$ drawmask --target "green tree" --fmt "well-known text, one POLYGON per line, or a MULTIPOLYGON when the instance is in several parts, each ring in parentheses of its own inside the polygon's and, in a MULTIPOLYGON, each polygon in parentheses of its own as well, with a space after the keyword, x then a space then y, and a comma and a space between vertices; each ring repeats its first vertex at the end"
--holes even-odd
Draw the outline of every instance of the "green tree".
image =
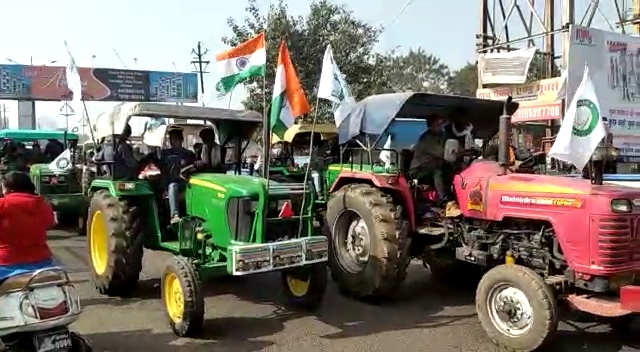
MULTIPOLYGON (((283 0, 271 5, 267 14, 260 13, 257 0, 248 0, 247 17, 241 22, 233 18, 227 19, 231 34, 222 38, 223 43, 229 46, 234 46, 263 31, 266 36, 267 70, 265 83, 260 77, 245 83, 249 95, 244 104, 245 108, 263 112, 263 96, 266 92, 267 106, 271 96, 280 41, 285 40, 302 86, 306 93, 313 110, 315 106, 317 86, 319 81, 324 53, 327 45, 332 45, 335 60, 348 81, 352 93, 357 99, 377 92, 380 81, 377 77, 377 70, 372 52, 381 29, 355 17, 351 11, 343 5, 338 5, 326 0, 313 1, 310 5, 308 14, 301 16, 290 15, 285 1, 283 0)), ((318 116, 331 118, 330 102, 321 102, 318 116)))
POLYGON ((424 91, 432 93, 446 93, 451 74, 448 66, 437 57, 428 53, 420 47, 416 49, 412 49, 407 53, 403 55, 397 55, 393 52, 387 55, 384 60, 385 74, 387 82, 385 85, 379 85, 380 90, 397 92, 408 91, 413 91, 417 92, 424 91))
POLYGON ((463 96, 476 96, 476 91, 478 86, 477 65, 474 63, 469 63, 461 68, 453 72, 448 86, 450 93, 463 96))

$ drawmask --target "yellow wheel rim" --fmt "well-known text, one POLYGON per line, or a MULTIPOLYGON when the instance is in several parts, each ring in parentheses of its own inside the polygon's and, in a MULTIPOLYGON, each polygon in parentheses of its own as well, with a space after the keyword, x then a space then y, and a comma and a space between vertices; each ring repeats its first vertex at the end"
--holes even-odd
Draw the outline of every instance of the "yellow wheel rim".
POLYGON ((305 296, 308 292, 310 284, 310 279, 305 280, 301 280, 294 277, 288 274, 286 278, 288 286, 290 291, 294 296, 301 297, 305 296))
POLYGON ((174 323, 178 323, 182 320, 184 312, 184 302, 183 293, 180 281, 176 275, 172 273, 168 273, 165 277, 163 288, 165 307, 170 318, 174 323))
POLYGON ((107 228, 104 216, 101 211, 96 211, 92 217, 89 236, 90 242, 91 260, 93 268, 96 274, 101 275, 106 271, 109 253, 109 237, 107 232, 107 228))

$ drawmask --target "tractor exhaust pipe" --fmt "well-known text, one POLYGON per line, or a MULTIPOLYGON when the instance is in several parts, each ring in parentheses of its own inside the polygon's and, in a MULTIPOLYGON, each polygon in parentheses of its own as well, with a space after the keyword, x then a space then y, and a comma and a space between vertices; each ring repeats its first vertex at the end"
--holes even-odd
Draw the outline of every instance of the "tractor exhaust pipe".
POLYGON ((510 161, 510 150, 511 146, 510 143, 512 131, 511 117, 509 114, 511 104, 513 99, 512 97, 508 97, 504 105, 503 110, 503 114, 499 118, 499 130, 498 135, 499 143, 498 164, 503 168, 503 174, 507 174, 510 161))

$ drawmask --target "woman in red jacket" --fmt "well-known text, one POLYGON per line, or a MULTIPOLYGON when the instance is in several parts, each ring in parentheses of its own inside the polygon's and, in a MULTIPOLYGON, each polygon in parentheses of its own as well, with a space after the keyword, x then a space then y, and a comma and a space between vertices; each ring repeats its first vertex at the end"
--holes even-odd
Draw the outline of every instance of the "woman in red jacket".
POLYGON ((55 223, 53 210, 46 200, 35 193, 35 187, 28 174, 14 171, 8 173, 0 179, 0 183, 4 197, 0 198, 0 280, 28 271, 35 270, 53 265, 51 252, 46 242, 47 232, 55 223))

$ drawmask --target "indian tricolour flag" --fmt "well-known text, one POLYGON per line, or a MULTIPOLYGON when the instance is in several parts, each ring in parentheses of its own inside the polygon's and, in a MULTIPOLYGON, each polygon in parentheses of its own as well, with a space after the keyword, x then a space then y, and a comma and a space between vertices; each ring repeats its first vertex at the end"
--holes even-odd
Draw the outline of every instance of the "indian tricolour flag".
POLYGON ((261 76, 265 75, 266 56, 265 45, 265 37, 263 32, 255 37, 246 41, 235 47, 216 55, 217 72, 222 77, 216 86, 216 90, 223 95, 230 93, 236 86, 251 77, 261 76))
POLYGON ((270 118, 270 124, 272 133, 281 138, 286 130, 294 124, 295 118, 302 116, 310 111, 310 107, 305 94, 297 77, 295 69, 291 61, 286 45, 283 40, 280 46, 272 99, 271 103, 270 118))

